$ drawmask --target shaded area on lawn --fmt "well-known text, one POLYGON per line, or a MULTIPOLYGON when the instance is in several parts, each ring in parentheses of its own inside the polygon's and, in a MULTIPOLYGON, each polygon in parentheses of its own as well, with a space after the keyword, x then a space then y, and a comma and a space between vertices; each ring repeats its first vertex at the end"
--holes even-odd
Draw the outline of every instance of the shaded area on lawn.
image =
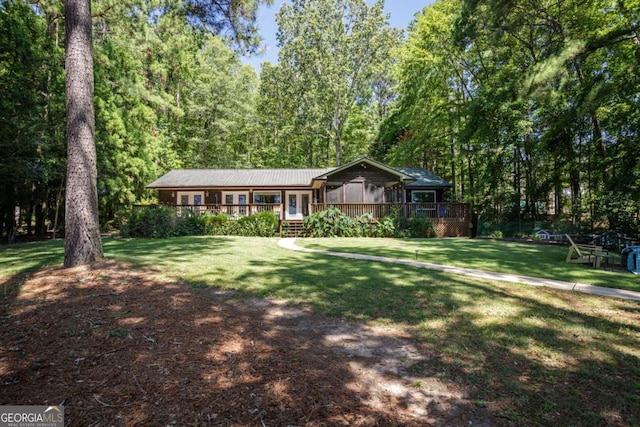
MULTIPOLYGON (((323 331, 313 328, 327 319, 300 311, 293 312, 263 300, 247 299, 236 293, 193 288, 184 283, 160 279, 149 273, 129 271, 127 265, 105 260, 90 267, 69 269, 50 268, 34 274, 24 282, 8 284, 10 293, 2 302, 0 342, 0 400, 5 404, 65 404, 67 425, 192 425, 237 426, 275 425, 336 426, 431 426, 425 417, 414 418, 407 410, 408 394, 370 392, 353 370, 354 363, 366 372, 372 369, 369 361, 333 350, 323 344, 323 331)), ((476 426, 501 424, 483 409, 451 396, 436 393, 429 406, 429 418, 437 425, 465 425, 471 419, 476 426)))
POLYGON ((105 241, 106 254, 185 279, 196 288, 217 287, 282 298, 314 307, 317 311, 370 323, 389 325, 413 335, 423 357, 411 367, 412 374, 457 384, 479 408, 486 407, 501 422, 522 425, 640 425, 640 304, 634 302, 500 283, 492 283, 400 266, 286 251, 277 247, 277 240, 232 238, 183 238, 163 240, 105 241))
MULTIPOLYGON (((397 325, 408 330, 420 341, 425 360, 414 366, 416 372, 451 380, 466 388, 479 405, 488 407, 492 412, 520 424, 562 425, 570 422, 585 425, 631 425, 639 423, 640 402, 637 396, 640 389, 640 307, 637 303, 501 283, 491 283, 393 265, 364 261, 347 260, 313 254, 282 253, 278 248, 233 240, 221 245, 219 241, 196 240, 192 242, 193 252, 179 256, 201 258, 200 262, 211 265, 209 269, 196 267, 191 271, 181 271, 182 277, 200 285, 208 284, 289 299, 311 305, 324 313, 369 322, 397 325), (238 270, 226 256, 238 250, 253 251, 238 270)), ((177 248, 166 248, 168 257, 153 257, 172 269, 173 263, 168 254, 177 248)))

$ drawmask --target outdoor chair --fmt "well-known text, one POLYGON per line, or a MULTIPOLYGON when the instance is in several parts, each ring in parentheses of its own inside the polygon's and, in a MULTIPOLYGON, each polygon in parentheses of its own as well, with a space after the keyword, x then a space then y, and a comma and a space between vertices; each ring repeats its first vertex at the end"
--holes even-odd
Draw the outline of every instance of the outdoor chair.
POLYGON ((570 263, 589 264, 598 269, 603 256, 608 256, 608 251, 603 250, 602 246, 582 244, 576 244, 568 234, 564 234, 570 243, 569 251, 566 258, 566 262, 570 263))

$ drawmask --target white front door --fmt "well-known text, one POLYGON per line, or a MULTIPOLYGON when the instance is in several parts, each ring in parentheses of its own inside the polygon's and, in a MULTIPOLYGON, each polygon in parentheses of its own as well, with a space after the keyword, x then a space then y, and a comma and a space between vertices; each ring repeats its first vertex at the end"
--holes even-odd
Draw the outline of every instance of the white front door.
POLYGON ((285 220, 300 220, 309 215, 309 209, 311 198, 311 191, 286 191, 286 203, 285 220))

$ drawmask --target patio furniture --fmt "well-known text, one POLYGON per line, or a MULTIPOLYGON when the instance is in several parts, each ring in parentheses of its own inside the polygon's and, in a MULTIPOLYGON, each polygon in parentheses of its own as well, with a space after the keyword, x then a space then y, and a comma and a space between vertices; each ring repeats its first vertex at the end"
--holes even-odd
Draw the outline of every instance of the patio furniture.
POLYGON ((570 243, 569 251, 566 258, 566 262, 570 263, 589 264, 595 268, 599 268, 602 257, 603 254, 608 255, 608 251, 603 250, 602 246, 581 244, 576 244, 568 234, 564 234, 570 243))
POLYGON ((635 274, 640 274, 640 246, 631 246, 624 249, 621 253, 621 262, 622 266, 627 268, 631 272, 635 274))

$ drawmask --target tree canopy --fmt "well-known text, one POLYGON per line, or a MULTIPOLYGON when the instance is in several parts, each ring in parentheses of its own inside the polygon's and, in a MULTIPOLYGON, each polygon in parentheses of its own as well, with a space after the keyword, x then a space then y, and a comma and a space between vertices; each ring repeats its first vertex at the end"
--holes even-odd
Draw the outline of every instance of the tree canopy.
MULTIPOLYGON (((457 0, 439 0, 419 12, 405 34, 390 27, 382 1, 346 0, 291 0, 277 12, 279 62, 262 64, 260 75, 241 62, 240 55, 258 50, 257 9, 272 0, 129 0, 118 2, 92 1, 97 209, 101 230, 118 227, 132 204, 154 202, 154 196, 144 186, 167 170, 179 167, 319 167, 335 165, 366 155, 396 166, 425 166, 455 184, 448 199, 471 203, 476 214, 495 219, 545 218, 566 219, 589 228, 601 226, 637 234, 640 203, 640 102, 640 68, 639 1, 457 0)), ((1 0, 0 5, 0 102, 0 214, 3 240, 11 240, 18 229, 25 233, 64 232, 68 130, 65 122, 64 11, 58 1, 1 0)))

